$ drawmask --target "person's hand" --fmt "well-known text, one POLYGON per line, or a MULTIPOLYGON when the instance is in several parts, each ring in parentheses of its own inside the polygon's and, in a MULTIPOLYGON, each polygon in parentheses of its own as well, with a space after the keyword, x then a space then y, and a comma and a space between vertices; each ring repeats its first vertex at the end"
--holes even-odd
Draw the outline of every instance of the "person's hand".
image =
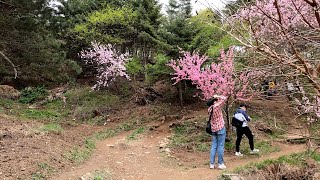
POLYGON ((213 98, 221 98, 222 96, 217 95, 213 95, 213 98))
POLYGON ((228 98, 227 97, 220 95, 213 95, 214 98, 220 99, 224 100, 228 98))

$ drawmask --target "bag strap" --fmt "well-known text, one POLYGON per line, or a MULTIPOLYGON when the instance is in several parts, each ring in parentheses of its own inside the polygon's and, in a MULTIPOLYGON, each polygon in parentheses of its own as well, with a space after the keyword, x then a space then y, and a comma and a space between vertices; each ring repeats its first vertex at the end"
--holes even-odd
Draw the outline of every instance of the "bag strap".
POLYGON ((209 121, 211 125, 211 121, 213 112, 213 106, 210 111, 209 120, 209 121))

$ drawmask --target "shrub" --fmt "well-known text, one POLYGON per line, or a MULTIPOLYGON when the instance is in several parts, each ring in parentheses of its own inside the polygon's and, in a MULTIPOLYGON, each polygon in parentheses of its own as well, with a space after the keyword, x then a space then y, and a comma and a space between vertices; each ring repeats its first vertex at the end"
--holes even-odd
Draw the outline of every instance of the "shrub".
POLYGON ((28 88, 24 89, 21 93, 21 98, 20 96, 19 102, 27 104, 32 103, 36 101, 44 99, 48 95, 48 91, 42 86, 38 86, 40 87, 32 88, 28 88))

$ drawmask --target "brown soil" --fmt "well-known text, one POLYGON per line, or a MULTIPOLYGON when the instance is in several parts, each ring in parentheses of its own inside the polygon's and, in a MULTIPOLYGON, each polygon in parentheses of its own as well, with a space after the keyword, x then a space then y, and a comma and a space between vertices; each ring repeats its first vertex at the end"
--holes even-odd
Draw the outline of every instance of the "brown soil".
MULTIPOLYGON (((97 146, 97 150, 91 158, 86 162, 79 166, 69 168, 52 178, 52 179, 67 180, 76 179, 86 174, 94 172, 98 170, 107 170, 113 179, 175 179, 215 179, 223 172, 216 169, 212 170, 208 168, 209 152, 203 153, 171 152, 169 156, 164 150, 159 149, 159 145, 166 137, 170 136, 170 132, 165 130, 163 131, 150 132, 136 140, 130 141, 125 138, 131 133, 124 133, 118 136, 99 142, 97 146)), ((260 157, 247 155, 247 156, 240 158, 236 157, 232 154, 226 154, 225 159, 228 170, 254 162, 262 161, 268 159, 275 159, 281 156, 296 152, 304 151, 304 145, 290 145, 277 143, 281 150, 280 152, 277 152, 260 157)), ((166 124, 162 126, 167 126, 166 124)))
MULTIPOLYGON (((139 136, 137 140, 128 140, 127 137, 131 132, 127 132, 111 138, 98 142, 94 153, 88 160, 79 165, 73 164, 67 160, 62 155, 75 146, 83 145, 83 140, 90 135, 99 130, 106 127, 101 127, 89 125, 69 126, 63 127, 64 131, 60 134, 43 134, 32 131, 43 124, 35 122, 20 121, 4 116, 0 116, 0 179, 29 179, 38 172, 44 175, 48 175, 44 179, 50 176, 54 180, 75 179, 94 172, 98 170, 104 170, 109 173, 112 179, 214 179, 223 172, 215 169, 213 170, 208 169, 209 152, 199 153, 180 151, 173 152, 169 149, 164 148, 160 149, 159 146, 164 139, 171 135, 169 125, 171 122, 180 123, 169 116, 167 121, 167 116, 159 122, 153 122, 156 128, 139 136), (54 170, 49 172, 47 168, 40 168, 41 163, 45 163, 54 170)), ((232 154, 226 153, 225 158, 226 165, 229 171, 243 165, 268 159, 273 159, 288 154, 305 150, 304 145, 292 145, 277 143, 276 145, 280 147, 280 151, 258 157, 249 155, 242 158, 237 158, 232 154)), ((279 102, 276 106, 271 102, 262 102, 256 101, 252 104, 256 107, 262 104, 267 104, 266 107, 254 110, 269 109, 273 109, 277 116, 282 118, 282 122, 292 118, 292 114, 288 114, 285 110, 285 105, 279 102)), ((186 109, 182 110, 181 117, 181 121, 190 119, 200 116, 207 116, 205 108, 195 108, 191 111, 186 109)), ((153 115, 146 107, 139 109, 138 114, 146 114, 153 115)), ((119 112, 119 117, 124 120, 127 119, 123 116, 133 111, 127 112, 130 108, 123 112, 119 112)), ((296 125, 291 120, 289 125, 296 125)))
POLYGON ((46 134, 35 131, 38 128, 43 124, 36 122, 16 120, 4 115, 0 117, 1 126, 0 124, 0 179, 29 179, 33 176, 37 176, 37 172, 41 172, 42 175, 49 175, 55 171, 59 171, 66 167, 70 166, 72 164, 62 156, 68 151, 65 151, 75 146, 83 144, 83 139, 93 133, 99 127, 95 127, 86 125, 73 126, 75 127, 68 126, 64 127, 64 131, 60 134, 54 134, 52 133, 46 134), (40 167, 42 164, 43 168, 40 167))

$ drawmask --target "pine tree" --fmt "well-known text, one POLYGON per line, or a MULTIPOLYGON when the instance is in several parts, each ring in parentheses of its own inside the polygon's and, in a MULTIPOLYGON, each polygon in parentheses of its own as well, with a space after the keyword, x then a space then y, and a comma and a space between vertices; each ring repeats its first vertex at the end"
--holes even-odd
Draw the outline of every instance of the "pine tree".
POLYGON ((165 22, 166 32, 163 33, 164 38, 168 41, 166 42, 172 46, 172 47, 169 52, 169 56, 176 58, 178 57, 177 45, 178 46, 184 50, 188 50, 194 34, 193 28, 189 23, 189 19, 191 16, 191 12, 192 8, 191 5, 190 0, 180 0, 178 1, 174 0, 170 0, 168 5, 167 8, 167 13, 168 15, 167 22, 165 22))
POLYGON ((51 30, 53 10, 49 5, 49 1, 45 0, 39 0, 35 1, 27 0, 9 0, 5 2, 0 1, 0 10, 4 13, 0 13, 0 33, 2 37, 0 41, 0 50, 17 66, 18 74, 18 79, 13 79, 11 68, 8 68, 8 63, 0 63, 0 83, 6 83, 15 84, 22 87, 39 83, 47 84, 48 83, 54 83, 68 80, 76 71, 74 70, 80 70, 76 63, 70 60, 66 59, 65 54, 61 47, 62 43, 57 39, 56 39, 51 30))

